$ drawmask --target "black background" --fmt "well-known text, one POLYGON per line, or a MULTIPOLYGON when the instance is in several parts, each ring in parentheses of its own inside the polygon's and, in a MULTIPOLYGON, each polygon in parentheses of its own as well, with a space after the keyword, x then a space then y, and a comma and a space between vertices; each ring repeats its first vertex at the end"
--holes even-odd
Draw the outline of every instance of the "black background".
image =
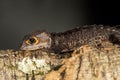
POLYGON ((40 29, 39 30, 44 29, 50 32, 57 32, 64 31, 70 29, 79 25, 84 25, 99 24, 115 26, 113 25, 119 25, 120 18, 119 9, 119 2, 113 1, 110 0, 105 2, 105 0, 104 1, 100 0, 61 0, 0 0, 0 49, 19 49, 19 44, 22 39, 24 35, 32 31, 36 30, 40 29))

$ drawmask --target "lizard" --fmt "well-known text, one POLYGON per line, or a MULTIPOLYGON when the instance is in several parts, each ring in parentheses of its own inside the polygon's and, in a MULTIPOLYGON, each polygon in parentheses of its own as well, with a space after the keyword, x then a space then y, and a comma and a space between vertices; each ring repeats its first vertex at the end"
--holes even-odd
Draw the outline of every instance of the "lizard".
POLYGON ((64 32, 50 32, 52 33, 43 30, 37 31, 32 32, 24 36, 21 47, 20 49, 23 50, 31 50, 44 49, 50 51, 52 51, 56 53, 60 53, 69 51, 73 51, 77 48, 83 45, 91 45, 96 47, 100 46, 102 42, 107 41, 111 42, 111 43, 120 45, 120 28, 119 24, 118 26, 112 26, 114 27, 109 26, 97 25, 87 25, 83 26, 77 27, 76 28, 69 30, 68 30, 64 32))

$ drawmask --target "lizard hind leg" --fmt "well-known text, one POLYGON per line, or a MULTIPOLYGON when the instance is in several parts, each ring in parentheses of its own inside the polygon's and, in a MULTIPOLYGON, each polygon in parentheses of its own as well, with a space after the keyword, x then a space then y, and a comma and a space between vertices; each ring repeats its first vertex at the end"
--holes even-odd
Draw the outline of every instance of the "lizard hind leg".
POLYGON ((120 45, 120 34, 116 33, 118 34, 114 33, 116 34, 111 34, 109 37, 109 41, 114 44, 120 45))

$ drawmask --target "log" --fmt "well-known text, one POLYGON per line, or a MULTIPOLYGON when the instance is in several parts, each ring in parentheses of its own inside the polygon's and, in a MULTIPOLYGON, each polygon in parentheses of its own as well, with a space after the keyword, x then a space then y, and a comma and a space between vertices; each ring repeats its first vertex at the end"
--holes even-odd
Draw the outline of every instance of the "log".
POLYGON ((51 53, 40 50, 32 51, 23 51, 5 50, 0 50, 0 80, 120 80, 120 49, 119 45, 113 45, 112 43, 106 42, 101 45, 103 46, 99 48, 93 47, 95 46, 84 45, 72 52, 65 53, 59 54, 51 53))

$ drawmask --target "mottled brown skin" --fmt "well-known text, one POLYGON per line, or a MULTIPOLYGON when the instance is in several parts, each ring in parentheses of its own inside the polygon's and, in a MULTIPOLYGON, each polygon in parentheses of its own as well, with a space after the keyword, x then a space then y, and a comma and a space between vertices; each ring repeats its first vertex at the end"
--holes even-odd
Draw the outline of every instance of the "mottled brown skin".
MULTIPOLYGON (((44 31, 40 31, 34 32, 28 35, 24 38, 22 46, 26 47, 29 45, 25 44, 25 41, 27 40, 32 36, 36 36, 41 34, 44 33, 44 35, 41 35, 44 37, 43 41, 40 43, 33 45, 35 44, 30 44, 31 48, 33 48, 37 45, 42 43, 46 43, 42 45, 41 44, 39 48, 33 49, 28 49, 30 48, 24 49, 23 47, 20 49, 25 50, 31 50, 42 49, 49 50, 53 51, 57 53, 70 51, 74 50, 79 47, 83 45, 89 45, 97 47, 99 47, 102 42, 105 41, 109 41, 115 44, 119 44, 120 46, 120 28, 119 26, 109 27, 111 26, 95 25, 85 25, 87 26, 83 26, 75 28, 74 29, 63 32, 57 33, 49 33, 44 31)), ((41 41, 42 37, 38 38, 39 42, 41 41)))

